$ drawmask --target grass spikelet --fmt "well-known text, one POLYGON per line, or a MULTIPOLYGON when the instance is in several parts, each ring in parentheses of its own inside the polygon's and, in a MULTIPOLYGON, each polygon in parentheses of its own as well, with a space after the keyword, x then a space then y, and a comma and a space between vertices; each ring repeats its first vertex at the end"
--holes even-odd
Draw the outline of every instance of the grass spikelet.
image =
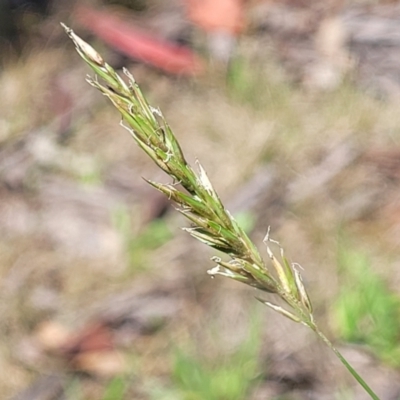
POLYGON ((63 25, 64 29, 74 43, 78 53, 96 74, 94 78, 89 77, 87 81, 106 96, 122 115, 123 125, 130 133, 135 141, 156 164, 172 178, 172 184, 163 184, 150 181, 146 181, 177 204, 178 210, 190 221, 191 226, 183 229, 195 238, 209 246, 222 252, 231 258, 226 261, 214 256, 213 260, 217 265, 207 272, 211 276, 222 275, 269 293, 285 302, 290 311, 263 299, 257 299, 273 310, 290 319, 308 326, 328 345, 372 399, 380 399, 319 329, 314 319, 310 300, 298 269, 289 263, 278 243, 270 239, 269 230, 264 241, 267 246, 267 251, 272 268, 268 268, 255 245, 231 215, 225 208, 202 166, 197 161, 198 173, 187 163, 178 141, 159 110, 149 105, 133 77, 128 71, 123 70, 129 81, 128 85, 103 58, 94 49, 80 38, 67 26, 63 25), (268 242, 278 244, 281 250, 281 263, 269 247, 268 242))

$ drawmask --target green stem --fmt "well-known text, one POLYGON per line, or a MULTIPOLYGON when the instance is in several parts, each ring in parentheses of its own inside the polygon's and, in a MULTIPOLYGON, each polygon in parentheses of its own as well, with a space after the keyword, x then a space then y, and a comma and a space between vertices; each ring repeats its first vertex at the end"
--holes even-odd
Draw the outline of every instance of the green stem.
POLYGON ((380 400, 379 398, 362 378, 356 371, 348 362, 338 350, 323 333, 319 330, 317 326, 313 325, 315 326, 310 326, 324 342, 335 354, 357 381, 364 389, 370 396, 374 400, 380 400))

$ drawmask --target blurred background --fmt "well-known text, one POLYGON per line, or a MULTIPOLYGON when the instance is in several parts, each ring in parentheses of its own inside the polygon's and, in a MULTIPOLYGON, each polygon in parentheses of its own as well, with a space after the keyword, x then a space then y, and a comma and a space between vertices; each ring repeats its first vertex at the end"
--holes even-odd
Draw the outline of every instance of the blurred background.
POLYGON ((277 315, 255 300, 256 291, 226 279, 211 279, 206 273, 214 253, 179 230, 187 224, 161 195, 146 185, 142 178, 169 181, 138 148, 119 124, 120 117, 107 100, 83 81, 89 71, 58 24, 62 21, 95 47, 114 68, 128 67, 153 106, 160 107, 178 138, 190 163, 199 158, 224 202, 265 254, 262 241, 269 225, 291 260, 300 264, 321 327, 383 400, 400 399, 400 109, 400 5, 398 1, 339 0, 321 1, 305 0, 180 0, 48 1, 0 0, 0 314, 0 397, 18 400, 239 400, 368 399, 332 353, 309 330, 277 315))

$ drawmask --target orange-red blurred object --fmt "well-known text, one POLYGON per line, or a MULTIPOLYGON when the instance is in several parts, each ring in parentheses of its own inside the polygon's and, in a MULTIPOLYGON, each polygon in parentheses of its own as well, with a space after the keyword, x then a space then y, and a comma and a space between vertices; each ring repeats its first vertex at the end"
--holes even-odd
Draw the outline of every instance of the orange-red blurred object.
POLYGON ((87 6, 78 6, 74 14, 79 23, 92 32, 105 42, 122 53, 128 56, 152 65, 165 71, 172 74, 191 75, 198 74, 203 71, 203 64, 200 58, 195 55, 191 50, 183 46, 176 45, 163 39, 154 37, 141 31, 109 11, 100 11, 87 6))
POLYGON ((73 356, 79 353, 97 351, 108 351, 114 349, 111 329, 103 322, 94 322, 88 325, 78 333, 70 338, 64 345, 61 350, 64 355, 73 356))
POLYGON ((235 35, 239 34, 244 29, 244 9, 243 0, 186 0, 187 13, 189 18, 200 27, 206 31, 210 32, 221 31, 235 35))

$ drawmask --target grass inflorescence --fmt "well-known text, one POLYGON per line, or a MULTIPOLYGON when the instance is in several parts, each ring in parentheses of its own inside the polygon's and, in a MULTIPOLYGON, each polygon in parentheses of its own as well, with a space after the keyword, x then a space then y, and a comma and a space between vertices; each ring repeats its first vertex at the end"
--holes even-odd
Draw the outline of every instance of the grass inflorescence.
POLYGON ((184 228, 190 235, 214 249, 226 254, 229 258, 225 260, 215 255, 212 259, 216 265, 207 272, 212 276, 221 275, 249 285, 262 291, 274 294, 286 304, 286 308, 257 297, 265 305, 294 321, 305 325, 312 329, 335 353, 346 367, 374 400, 378 397, 319 329, 314 320, 311 302, 303 282, 298 264, 290 264, 281 247, 279 257, 275 256, 269 243, 278 243, 271 239, 268 232, 264 240, 269 258, 269 265, 264 261, 255 245, 237 222, 225 208, 201 164, 197 161, 197 172, 188 164, 179 143, 160 110, 149 105, 134 78, 125 68, 124 71, 127 81, 119 76, 113 68, 103 60, 100 54, 85 42, 69 28, 64 26, 67 33, 74 43, 79 54, 92 69, 97 76, 87 78, 88 83, 104 94, 122 115, 121 125, 128 130, 141 149, 165 172, 172 178, 172 182, 167 184, 146 180, 149 184, 163 193, 177 205, 177 210, 191 222, 190 227, 184 228))

